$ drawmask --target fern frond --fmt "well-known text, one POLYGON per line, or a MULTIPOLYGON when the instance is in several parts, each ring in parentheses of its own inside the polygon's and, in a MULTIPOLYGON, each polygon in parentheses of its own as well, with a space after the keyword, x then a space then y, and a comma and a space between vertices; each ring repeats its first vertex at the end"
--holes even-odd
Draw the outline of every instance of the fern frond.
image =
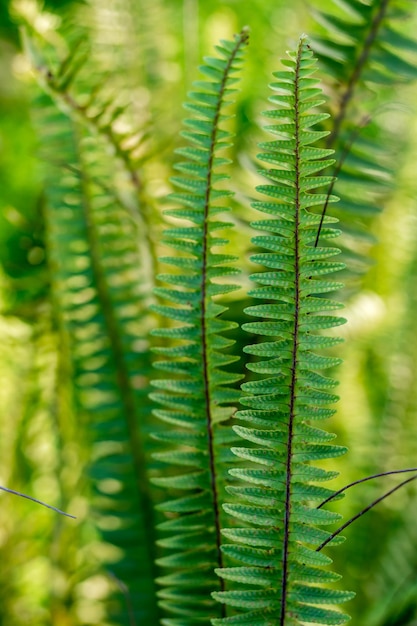
POLYGON ((210 618, 222 615, 223 609, 211 599, 209 592, 221 586, 213 568, 223 565, 220 549, 222 518, 221 504, 225 478, 224 464, 230 454, 224 446, 235 435, 223 424, 231 415, 239 394, 231 387, 242 377, 223 369, 237 359, 224 353, 234 342, 222 335, 237 325, 220 317, 227 309, 215 301, 216 297, 236 289, 235 285, 218 281, 238 272, 230 263, 236 260, 232 255, 219 254, 215 249, 227 242, 215 232, 231 225, 218 217, 226 210, 222 202, 230 193, 218 187, 217 182, 225 177, 220 168, 228 162, 218 156, 219 151, 229 146, 231 135, 222 124, 227 119, 225 109, 230 103, 248 34, 244 29, 232 42, 224 41, 217 47, 218 57, 206 58, 201 70, 210 80, 195 83, 187 107, 195 115, 185 122, 187 129, 182 135, 190 141, 190 146, 179 151, 187 160, 176 165, 181 175, 172 179, 179 191, 170 197, 182 207, 168 210, 166 214, 192 224, 166 229, 164 236, 165 243, 180 255, 161 259, 176 268, 176 272, 160 275, 160 280, 172 286, 158 288, 157 293, 162 299, 177 306, 160 305, 154 308, 159 314, 182 324, 156 330, 154 334, 169 340, 172 345, 157 347, 157 352, 165 356, 167 360, 156 362, 156 367, 173 375, 170 379, 155 380, 153 384, 158 390, 151 397, 165 408, 155 410, 155 415, 170 428, 154 435, 158 440, 170 446, 168 450, 157 455, 158 459, 175 466, 190 466, 190 473, 155 479, 156 483, 177 495, 157 508, 170 514, 170 519, 160 524, 160 531, 171 532, 171 537, 160 541, 160 546, 174 549, 174 553, 159 559, 160 566, 174 569, 173 573, 160 577, 162 606, 170 614, 178 615, 162 621, 167 626, 185 626, 193 623, 210 624, 210 618))
POLYGON ((114 575, 129 590, 129 607, 123 598, 112 598, 108 620, 113 623, 128 624, 132 620, 157 622, 158 614, 154 589, 153 510, 147 474, 146 449, 139 426, 139 415, 142 422, 146 419, 146 376, 150 366, 145 349, 137 350, 139 341, 146 347, 143 334, 148 303, 140 289, 144 282, 140 267, 140 258, 135 241, 135 228, 123 209, 105 191, 111 177, 111 165, 103 156, 107 151, 89 138, 83 127, 72 123, 70 119, 55 107, 48 95, 41 94, 35 111, 42 142, 42 156, 69 164, 66 168, 47 167, 45 188, 46 202, 47 243, 56 308, 69 343, 73 381, 73 394, 79 421, 79 438, 88 442, 88 457, 81 460, 88 475, 91 494, 91 510, 105 556, 97 555, 103 568, 108 566, 114 575), (117 551, 116 557, 106 555, 106 544, 117 551), (96 178, 105 182, 104 187, 91 182, 96 178), (82 175, 80 171, 92 173, 91 179, 82 175))
MULTIPOLYGON (((273 321, 260 321, 244 324, 246 330, 261 336, 274 337, 274 341, 248 346, 246 351, 260 356, 260 361, 250 366, 252 370, 269 375, 242 385, 246 394, 240 401, 249 408, 236 414, 249 426, 234 426, 234 432, 253 446, 232 448, 235 454, 256 464, 252 468, 231 470, 234 475, 249 482, 251 486, 231 489, 240 501, 223 506, 229 514, 246 523, 249 528, 226 530, 225 535, 239 545, 225 545, 222 550, 244 565, 216 570, 222 579, 242 583, 246 587, 213 593, 215 599, 244 612, 211 622, 217 625, 268 625, 293 626, 306 623, 341 624, 348 620, 346 616, 327 607, 350 599, 353 594, 321 586, 339 577, 321 567, 330 560, 318 558, 315 549, 329 534, 317 527, 333 523, 338 515, 316 508, 314 503, 331 490, 313 484, 334 476, 311 464, 317 460, 339 456, 346 450, 329 442, 333 437, 326 432, 311 426, 311 422, 323 419, 334 411, 325 407, 338 399, 331 391, 337 382, 314 371, 333 363, 314 353, 336 339, 323 337, 320 331, 343 323, 344 319, 324 314, 330 308, 327 300, 319 296, 338 288, 338 283, 320 278, 342 268, 343 264, 329 259, 339 254, 337 248, 314 247, 314 238, 321 218, 309 210, 322 201, 322 194, 313 191, 329 184, 328 177, 317 174, 331 164, 332 151, 314 145, 326 134, 315 129, 324 116, 314 109, 323 102, 317 79, 313 77, 316 62, 305 37, 301 37, 297 53, 291 53, 284 63, 287 69, 274 74, 277 80, 271 86, 275 93, 269 100, 277 107, 265 113, 275 123, 267 127, 278 139, 260 145, 264 151, 258 157, 270 166, 261 172, 272 182, 257 189, 272 200, 254 202, 255 208, 273 216, 273 220, 257 221, 254 226, 268 233, 253 239, 255 244, 269 251, 253 256, 253 261, 272 270, 255 274, 250 278, 265 287, 255 289, 252 295, 268 302, 248 308, 249 315, 273 321)), ((334 224, 335 218, 325 217, 326 225, 334 224)), ((326 227, 326 233, 333 235, 331 225, 326 227)))
POLYGON ((412 2, 399 3, 391 0, 373 0, 367 3, 348 0, 344 3, 337 3, 342 9, 341 16, 318 11, 313 14, 324 30, 324 35, 314 37, 312 44, 328 74, 339 84, 341 93, 332 125, 332 130, 327 143, 333 145, 339 137, 341 127, 346 118, 349 107, 352 106, 355 91, 366 83, 373 84, 391 85, 417 78, 417 67, 415 57, 412 62, 407 59, 407 53, 415 56, 417 50, 414 41, 404 33, 400 23, 407 19, 412 8, 412 2))
MULTIPOLYGON (((73 22, 80 22, 76 15, 64 21, 58 41, 48 42, 36 30, 36 20, 23 22, 22 35, 25 48, 38 80, 42 87, 52 98, 60 109, 77 124, 86 128, 89 134, 99 142, 105 140, 109 153, 113 154, 113 163, 118 177, 122 182, 122 189, 118 196, 118 202, 138 225, 151 256, 154 250, 153 239, 153 230, 158 212, 153 210, 151 197, 147 192, 141 171, 148 152, 148 131, 145 120, 139 127, 135 118, 132 114, 132 101, 109 74, 111 68, 104 69, 91 53, 95 42, 90 40, 89 32, 85 27, 75 26, 73 22)), ((79 14, 86 18, 85 9, 79 14)))
POLYGON ((341 208, 332 212, 340 219, 344 233, 343 246, 348 254, 350 268, 361 273, 368 262, 365 257, 370 244, 374 241, 369 233, 371 220, 380 212, 391 187, 391 179, 400 144, 398 136, 388 136, 388 130, 383 128, 377 115, 391 99, 393 86, 417 79, 417 50, 414 41, 404 33, 403 25, 413 9, 413 2, 399 3, 393 0, 374 0, 367 2, 352 0, 344 0, 331 12, 317 11, 313 14, 319 24, 319 34, 312 39, 312 46, 332 83, 331 88, 334 94, 334 103, 327 141, 327 146, 335 149, 337 177, 335 192, 341 199, 341 208))

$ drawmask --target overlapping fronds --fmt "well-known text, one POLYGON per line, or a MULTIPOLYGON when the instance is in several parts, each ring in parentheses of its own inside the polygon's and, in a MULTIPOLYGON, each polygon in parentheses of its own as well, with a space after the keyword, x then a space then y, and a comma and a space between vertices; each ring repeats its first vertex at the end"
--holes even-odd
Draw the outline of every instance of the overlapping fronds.
POLYGON ((127 600, 119 593, 108 613, 116 624, 157 622, 157 610, 153 588, 154 570, 152 505, 146 476, 147 465, 139 422, 146 419, 146 378, 149 368, 145 340, 147 300, 141 292, 143 281, 134 225, 111 192, 111 163, 103 157, 106 150, 86 134, 83 127, 74 123, 43 94, 39 98, 36 112, 43 156, 48 162, 45 190, 46 200, 47 248, 51 268, 56 311, 68 340, 70 350, 75 406, 78 416, 80 440, 85 439, 85 455, 79 461, 88 473, 91 496, 91 514, 102 541, 96 556, 100 573, 114 576, 127 590, 127 600))
POLYGON ((327 127, 330 131, 325 145, 335 149, 337 181, 334 192, 341 198, 341 208, 333 213, 340 219, 344 235, 343 246, 348 252, 350 270, 362 272, 367 262, 365 257, 373 240, 369 231, 372 218, 380 212, 391 189, 391 178, 399 161, 398 156, 406 137, 392 134, 380 114, 387 111, 393 99, 392 88, 396 85, 417 79, 417 47, 414 40, 404 32, 404 27, 413 9, 413 2, 393 0, 346 0, 335 3, 332 12, 315 11, 314 15, 319 25, 319 34, 314 37, 311 45, 318 55, 334 95, 331 107, 332 117, 327 127))
POLYGON ((215 301, 217 296, 231 292, 238 287, 227 282, 228 277, 239 272, 229 264, 237 260, 234 256, 220 253, 216 249, 228 241, 216 233, 232 226, 218 216, 228 209, 222 203, 231 193, 219 187, 218 182, 227 177, 222 171, 229 161, 217 154, 230 145, 230 132, 223 126, 228 117, 223 110, 230 104, 248 34, 244 29, 232 42, 224 41, 217 47, 218 57, 206 58, 201 70, 210 80, 195 83, 187 107, 194 115, 185 121, 187 128, 183 135, 191 144, 177 151, 186 159, 175 166, 181 175, 172 179, 181 192, 172 194, 171 199, 182 207, 166 211, 167 215, 182 221, 179 225, 164 231, 164 242, 178 254, 160 260, 177 269, 173 272, 160 275, 158 279, 170 286, 157 288, 157 295, 175 306, 161 305, 154 308, 161 315, 180 323, 155 331, 168 344, 155 349, 167 359, 156 362, 157 368, 170 374, 169 379, 155 380, 153 384, 159 390, 151 395, 163 408, 155 410, 155 415, 166 424, 164 430, 154 435, 166 449, 155 455, 157 459, 173 467, 190 468, 186 473, 173 469, 173 475, 156 479, 156 483, 175 495, 158 507, 170 516, 159 527, 168 537, 160 540, 159 545, 172 553, 159 559, 160 566, 174 570, 158 580, 164 588, 160 591, 161 605, 168 613, 177 615, 163 620, 164 626, 190 626, 197 623, 208 625, 211 617, 221 617, 223 608, 210 598, 210 592, 221 587, 213 569, 222 565, 220 548, 222 517, 221 504, 226 471, 224 465, 231 453, 223 445, 233 433, 223 423, 230 418, 239 393, 231 386, 242 377, 223 369, 238 358, 225 352, 234 342, 223 335, 237 325, 220 317, 227 309, 215 301))
MULTIPOLYGON (((254 244, 268 251, 253 255, 252 260, 268 269, 250 276, 260 286, 249 292, 266 303, 247 308, 247 313, 263 320, 244 324, 246 331, 271 339, 246 347, 246 352, 260 358, 248 368, 263 377, 243 384, 246 395, 240 401, 249 408, 236 413, 245 426, 234 426, 234 431, 252 445, 232 448, 235 455, 251 462, 251 467, 231 469, 230 474, 245 481, 246 485, 227 488, 241 501, 223 506, 225 510, 246 526, 224 530, 225 537, 235 543, 222 546, 223 552, 242 565, 219 569, 219 577, 234 584, 233 589, 213 593, 216 599, 239 611, 223 619, 212 620, 215 625, 292 626, 308 623, 343 624, 348 616, 327 607, 350 599, 352 594, 322 586, 339 579, 338 575, 324 568, 332 561, 316 549, 330 535, 319 526, 335 523, 339 515, 315 507, 332 492, 316 483, 332 479, 336 473, 317 466, 316 461, 340 456, 346 449, 332 443, 334 436, 311 423, 329 417, 335 411, 327 406, 338 400, 332 391, 337 382, 317 372, 337 364, 337 358, 315 352, 338 343, 338 337, 322 335, 322 331, 344 323, 342 318, 325 313, 341 306, 324 296, 340 287, 340 283, 326 277, 344 266, 332 258, 340 252, 336 247, 314 247, 320 217, 309 210, 323 202, 325 194, 315 191, 329 185, 332 179, 319 173, 331 165, 332 150, 315 147, 316 142, 329 133, 313 128, 329 116, 314 109, 324 103, 314 75, 315 61, 306 39, 302 37, 297 51, 283 62, 287 69, 274 74, 277 80, 271 86, 275 93, 269 100, 276 106, 264 114, 274 122, 267 129, 277 136, 277 140, 261 144, 263 151, 258 157, 269 166, 262 172, 271 183, 257 187, 269 199, 255 202, 253 206, 271 218, 253 222, 253 227, 267 233, 253 238, 254 244)), ((330 240, 340 233, 330 225, 338 220, 326 216, 322 237, 330 240)))

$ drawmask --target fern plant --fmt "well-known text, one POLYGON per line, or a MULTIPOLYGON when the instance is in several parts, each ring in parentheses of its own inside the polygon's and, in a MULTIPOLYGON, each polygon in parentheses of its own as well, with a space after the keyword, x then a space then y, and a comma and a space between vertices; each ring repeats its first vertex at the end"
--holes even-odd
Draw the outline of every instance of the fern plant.
MULTIPOLYGON (((104 560, 114 576, 129 587, 131 598, 128 605, 120 596, 110 611, 122 623, 129 621, 131 612, 139 618, 156 619, 156 608, 152 588, 154 575, 152 544, 148 538, 153 527, 152 508, 146 476, 146 465, 138 423, 139 406, 144 406, 144 388, 134 382, 137 375, 143 376, 147 368, 146 355, 136 351, 131 327, 144 317, 138 292, 137 253, 126 235, 131 230, 123 208, 117 207, 100 187, 80 177, 77 171, 68 171, 55 183, 55 177, 48 181, 46 214, 51 266, 54 273, 53 286, 58 300, 62 330, 68 338, 71 352, 74 405, 78 415, 79 430, 90 439, 90 459, 80 457, 90 476, 92 515, 103 544, 116 546, 123 556, 108 556, 104 560), (135 548, 125 546, 129 534, 143 538, 135 548), (106 251, 104 263, 101 246, 105 246, 106 251)), ((56 156, 59 149, 67 162, 75 168, 90 157, 96 172, 99 161, 94 146, 81 139, 82 130, 72 127, 71 122, 58 112, 44 98, 39 122, 44 132, 44 147, 56 156), (48 136, 48 129, 53 129, 53 137, 48 136)))

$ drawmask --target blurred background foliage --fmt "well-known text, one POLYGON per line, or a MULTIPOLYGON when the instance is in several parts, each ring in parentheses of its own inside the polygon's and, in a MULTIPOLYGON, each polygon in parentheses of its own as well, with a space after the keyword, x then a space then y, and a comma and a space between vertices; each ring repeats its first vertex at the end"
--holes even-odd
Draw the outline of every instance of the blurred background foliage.
MULTIPOLYGON (((181 136, 182 105, 203 55, 211 54, 213 45, 249 24, 252 33, 236 105, 233 177, 235 229, 230 246, 243 258, 242 286, 247 284, 249 239, 249 199, 258 180, 255 160, 270 79, 286 49, 293 49, 301 31, 311 35, 320 54, 325 88, 335 117, 349 77, 342 75, 350 60, 342 57, 348 43, 363 35, 355 29, 329 37, 318 9, 333 15, 355 5, 374 9, 387 4, 393 12, 409 11, 399 30, 410 37, 400 65, 385 66, 380 50, 352 99, 348 122, 332 143, 339 156, 362 125, 349 159, 344 163, 337 192, 342 198, 340 216, 347 235, 342 243, 350 271, 346 273, 346 325, 338 411, 332 427, 351 452, 338 463, 338 487, 369 474, 417 465, 417 289, 417 87, 415 65, 417 16, 412 2, 285 0, 167 0, 47 1, 17 0, 0 4, 0 323, 1 335, 0 484, 27 493, 77 515, 76 522, 9 495, 2 495, 0 511, 0 623, 6 626, 70 626, 116 624, 157 623, 157 608, 140 609, 155 592, 133 582, 147 575, 134 570, 139 562, 151 562, 152 500, 158 503, 159 495, 143 487, 144 473, 158 474, 158 463, 149 460, 149 411, 146 395, 150 364, 147 330, 156 324, 148 310, 160 246, 161 218, 181 136), (18 32, 25 23, 32 65, 18 32), (343 201, 353 209, 343 214, 343 201), (80 163, 88 174, 80 176, 80 163)), ((358 626, 408 626, 417 625, 417 493, 412 483, 349 528, 346 543, 332 554, 344 576, 343 586, 358 593, 348 610, 358 626)), ((352 515, 398 481, 395 477, 357 486, 336 508, 345 516, 352 515)), ((230 302, 234 318, 243 321, 244 290, 230 302)), ((238 347, 248 341, 237 335, 238 347)), ((392 35, 388 49, 399 41, 392 35)))

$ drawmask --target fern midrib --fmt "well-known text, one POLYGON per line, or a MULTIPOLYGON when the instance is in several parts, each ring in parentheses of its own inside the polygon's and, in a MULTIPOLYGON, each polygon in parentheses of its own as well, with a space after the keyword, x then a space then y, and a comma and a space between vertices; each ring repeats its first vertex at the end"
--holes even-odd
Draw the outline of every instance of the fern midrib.
POLYGON ((346 112, 349 104, 352 99, 361 74, 368 58, 373 44, 376 38, 378 30, 387 11, 390 0, 382 0, 381 4, 373 19, 361 53, 356 62, 344 93, 340 101, 339 111, 334 120, 333 128, 327 140, 326 144, 328 148, 333 146, 336 142, 340 133, 341 127, 346 116, 346 112))
POLYGON ((300 123, 299 100, 299 75, 302 50, 302 42, 300 42, 297 55, 295 74, 294 105, 295 121, 295 220, 294 243, 294 264, 295 280, 294 287, 295 295, 294 330, 292 352, 292 366, 291 373, 289 419, 288 428, 286 474, 284 517, 283 564, 282 571, 281 604, 280 626, 284 626, 286 614, 289 559, 289 542, 291 507, 291 489, 294 421, 295 416, 296 387, 298 363, 299 307, 300 303, 299 248, 299 222, 301 206, 300 199, 300 148, 299 143, 300 123))
MULTIPOLYGON (((221 108, 223 103, 226 83, 229 72, 242 41, 242 36, 237 41, 232 53, 229 57, 222 78, 216 112, 213 121, 213 127, 210 139, 209 155, 204 207, 203 236, 203 256, 201 286, 201 312, 202 346, 203 378, 208 439, 208 445, 211 487, 212 491, 218 568, 223 568, 223 561, 221 547, 220 504, 219 499, 215 458, 215 447, 210 398, 211 398, 208 356, 209 339, 207 335, 207 287, 208 241, 209 227, 208 220, 211 197, 214 154, 221 108)), ((226 588, 224 579, 220 577, 220 587, 222 591, 226 588)), ((226 607, 222 604, 221 609, 222 618, 226 616, 226 607)))
MULTIPOLYGON (((146 462, 143 451, 144 447, 135 421, 136 411, 136 406, 130 379, 125 360, 123 346, 119 335, 118 322, 114 312, 113 302, 110 296, 106 277, 101 266, 97 233, 92 218, 89 194, 85 179, 81 173, 80 178, 83 198, 82 205, 86 226, 86 232, 89 248, 91 267, 97 289, 97 293, 100 303, 113 355, 117 382, 124 411, 128 436, 130 440, 130 450, 136 477, 136 484, 142 506, 138 512, 138 516, 143 517, 146 528, 151 534, 155 526, 153 516, 153 504, 148 488, 148 481, 144 480, 146 473, 146 462)), ((157 571, 155 565, 156 555, 154 549, 155 543, 152 539, 146 542, 145 548, 148 552, 149 562, 154 577, 157 571)), ((80 163, 82 163, 82 153, 80 149, 80 134, 77 125, 73 123, 80 163)))

